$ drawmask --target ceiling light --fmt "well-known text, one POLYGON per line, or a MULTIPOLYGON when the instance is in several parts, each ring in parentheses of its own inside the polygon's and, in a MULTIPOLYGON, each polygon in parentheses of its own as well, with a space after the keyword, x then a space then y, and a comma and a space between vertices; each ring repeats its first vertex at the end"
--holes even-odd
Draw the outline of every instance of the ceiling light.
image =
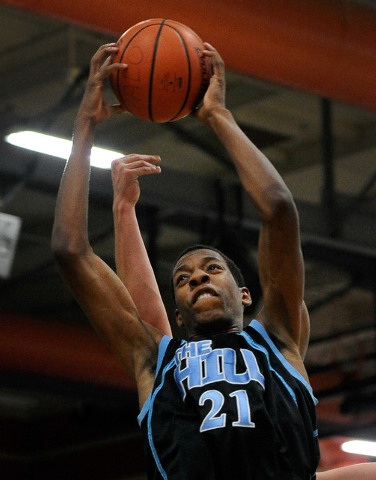
POLYGON ((359 440, 352 440, 344 442, 341 446, 342 450, 348 453, 353 453, 362 455, 367 456, 376 456, 376 442, 359 440))
MULTIPOLYGON (((23 148, 44 154, 50 155, 59 158, 68 159, 72 148, 72 141, 61 138, 32 131, 21 131, 12 133, 6 136, 5 139, 10 144, 23 148)), ((111 168, 111 161, 125 155, 119 152, 109 150, 96 147, 93 147, 91 151, 91 165, 96 167, 108 169, 111 168)))

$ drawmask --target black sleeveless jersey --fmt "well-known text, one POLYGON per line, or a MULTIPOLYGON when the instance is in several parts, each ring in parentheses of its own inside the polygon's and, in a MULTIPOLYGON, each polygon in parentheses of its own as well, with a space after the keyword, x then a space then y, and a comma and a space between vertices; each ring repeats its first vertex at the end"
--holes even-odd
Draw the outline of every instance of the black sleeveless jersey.
POLYGON ((156 377, 153 389, 139 416, 139 422, 144 433, 149 480, 268 480, 314 480, 319 458, 319 452, 314 399, 311 388, 302 376, 290 365, 277 348, 262 325, 254 319, 243 332, 217 335, 205 340, 188 342, 163 337, 160 347, 156 377))

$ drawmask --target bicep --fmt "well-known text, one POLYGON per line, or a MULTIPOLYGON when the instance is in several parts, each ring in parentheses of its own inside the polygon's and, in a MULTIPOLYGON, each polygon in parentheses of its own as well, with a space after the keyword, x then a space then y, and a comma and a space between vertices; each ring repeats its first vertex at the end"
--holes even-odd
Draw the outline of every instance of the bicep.
POLYGON ((282 330, 288 333, 289 337, 299 346, 304 327, 306 326, 302 324, 304 283, 304 264, 300 244, 299 225, 297 213, 294 205, 289 205, 286 210, 281 212, 271 220, 263 222, 259 240, 259 266, 260 280, 263 291, 266 319, 269 323, 268 327, 273 329, 277 335, 282 330))
POLYGON ((60 270, 70 289, 91 323, 105 343, 109 346, 129 374, 136 378, 147 359, 152 362, 157 353, 157 337, 148 330, 140 319, 136 308, 129 293, 122 283, 109 266, 93 253, 90 252, 82 256, 60 263, 60 270))

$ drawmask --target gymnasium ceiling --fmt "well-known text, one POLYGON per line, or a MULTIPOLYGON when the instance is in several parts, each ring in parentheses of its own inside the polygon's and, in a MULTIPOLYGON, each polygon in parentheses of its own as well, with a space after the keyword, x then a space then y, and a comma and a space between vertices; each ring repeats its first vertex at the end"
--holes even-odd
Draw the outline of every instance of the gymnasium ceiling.
MULTIPOLYGON (((23 151, 2 141, 5 135, 15 130, 35 129, 67 138, 71 136, 73 120, 81 98, 90 58, 100 44, 116 40, 118 34, 95 24, 88 12, 87 21, 50 14, 43 2, 8 2, 0 5, 0 174, 1 212, 21 219, 22 223, 10 274, 0 279, 0 426, 8 441, 0 440, 0 462, 10 478, 88 478, 97 479, 143 478, 139 434, 133 419, 138 407, 131 381, 123 374, 109 352, 99 343, 58 275, 50 253, 50 238, 56 193, 65 161, 23 151), (32 9, 11 7, 23 3, 35 4, 32 9), (42 5, 43 16, 36 13, 38 4, 42 5)), ((311 341, 306 364, 319 402, 320 435, 376 437, 376 374, 375 355, 376 297, 376 107, 371 89, 356 100, 350 81, 357 82, 357 74, 344 76, 343 85, 325 92, 325 78, 329 86, 331 74, 310 73, 318 88, 300 86, 303 70, 290 80, 250 75, 246 67, 235 70, 236 62, 226 50, 225 60, 234 66, 227 73, 227 104, 246 133, 273 162, 294 194, 301 218, 302 244, 306 262, 306 299, 312 318, 311 341)), ((156 153, 162 155, 162 176, 141 179, 142 195, 139 204, 139 215, 144 237, 160 281, 162 293, 171 312, 168 288, 168 270, 175 255, 188 244, 204 241, 219 245, 244 266, 257 308, 260 302, 255 272, 258 221, 246 198, 241 195, 231 164, 213 137, 190 117, 171 124, 151 124, 123 114, 98 128, 97 145, 125 152, 156 153)), ((95 251, 114 267, 110 171, 94 168, 92 173, 90 234, 95 251)), ((346 68, 365 68, 358 57, 376 58, 376 44, 364 32, 363 50, 353 50, 353 61, 346 68)), ((331 5, 354 6, 376 22, 375 2, 325 2, 331 5)), ((131 24, 146 18, 165 15, 152 14, 138 18, 130 8, 131 24)), ((368 65, 370 79, 375 78, 375 62, 368 65)), ((289 1, 285 5, 303 4, 308 7, 312 2, 289 1)), ((331 43, 329 38, 322 54, 327 56, 331 43)), ((226 43, 236 42, 238 33, 234 33, 226 43)), ((324 454, 328 466, 333 464, 329 453, 324 454)), ((341 42, 336 37, 335 51, 340 52, 341 42)), ((252 45, 237 46, 248 52, 252 45)), ((107 86, 106 96, 113 97, 107 86)), ((160 2, 164 9, 169 2, 160 2)))

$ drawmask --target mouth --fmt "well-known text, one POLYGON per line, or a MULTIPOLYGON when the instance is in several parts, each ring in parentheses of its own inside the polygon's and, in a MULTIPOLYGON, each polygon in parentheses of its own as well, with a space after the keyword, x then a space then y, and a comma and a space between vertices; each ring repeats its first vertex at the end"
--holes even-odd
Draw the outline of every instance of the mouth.
POLYGON ((214 290, 210 289, 203 289, 196 293, 193 299, 193 304, 195 304, 205 299, 217 296, 217 294, 214 290))

